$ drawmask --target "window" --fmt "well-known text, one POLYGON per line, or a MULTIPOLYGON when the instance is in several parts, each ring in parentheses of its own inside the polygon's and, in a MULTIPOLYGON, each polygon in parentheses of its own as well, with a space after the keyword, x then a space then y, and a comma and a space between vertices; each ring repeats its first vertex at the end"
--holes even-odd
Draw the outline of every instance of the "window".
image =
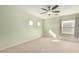
POLYGON ((62 29, 62 33, 65 34, 74 34, 75 21, 76 20, 70 20, 68 21, 64 21, 60 22, 63 23, 61 25, 62 29))

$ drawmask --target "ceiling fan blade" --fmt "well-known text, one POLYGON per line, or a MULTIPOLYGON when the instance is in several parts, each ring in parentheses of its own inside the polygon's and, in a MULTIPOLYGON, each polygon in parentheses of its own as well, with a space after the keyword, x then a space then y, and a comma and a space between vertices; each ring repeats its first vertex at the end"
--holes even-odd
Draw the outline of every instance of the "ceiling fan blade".
POLYGON ((48 10, 44 8, 40 8, 43 10, 48 11, 48 10))
POLYGON ((60 11, 53 11, 53 13, 60 13, 60 11))
POLYGON ((52 6, 48 6, 49 11, 51 7, 52 6))
POLYGON ((44 14, 48 12, 43 12, 39 14, 44 14))
POLYGON ((58 7, 60 6, 56 5, 51 9, 53 10, 57 8, 58 7))

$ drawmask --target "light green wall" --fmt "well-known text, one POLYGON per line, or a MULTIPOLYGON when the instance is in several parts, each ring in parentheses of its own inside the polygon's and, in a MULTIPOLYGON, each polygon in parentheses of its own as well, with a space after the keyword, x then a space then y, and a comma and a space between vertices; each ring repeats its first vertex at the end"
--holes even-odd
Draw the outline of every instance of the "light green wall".
POLYGON ((0 50, 14 46, 22 43, 30 41, 34 39, 40 38, 42 35, 43 34, 42 29, 42 19, 39 18, 26 13, 18 8, 18 5, 17 7, 15 6, 0 6, 0 50), (29 20, 31 20, 35 23, 34 24, 33 26, 29 26, 28 23, 29 20), (41 24, 41 26, 39 27, 37 26, 37 22, 40 22, 41 24))
POLYGON ((45 22, 44 27, 45 25, 44 34, 46 36, 54 38, 49 34, 49 30, 51 29, 56 35, 58 40, 59 39, 70 40, 74 40, 74 36, 70 35, 61 35, 60 30, 60 20, 75 20, 75 18, 79 16, 78 14, 74 14, 72 15, 62 16, 48 19, 45 20, 45 22))
POLYGON ((49 32, 50 28, 58 37, 59 35, 58 36, 59 30, 59 18, 54 18, 50 19, 46 19, 44 23, 46 23, 44 25, 45 27, 44 32, 45 30, 44 35, 46 36, 50 36, 49 32))

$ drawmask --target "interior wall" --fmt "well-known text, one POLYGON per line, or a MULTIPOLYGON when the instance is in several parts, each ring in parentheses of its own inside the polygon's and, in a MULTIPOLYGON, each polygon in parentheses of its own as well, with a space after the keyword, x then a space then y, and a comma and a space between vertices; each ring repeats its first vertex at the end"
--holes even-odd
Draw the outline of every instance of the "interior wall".
POLYGON ((50 30, 54 31, 52 32, 55 33, 58 38, 59 36, 59 18, 53 18, 49 19, 46 19, 44 23, 45 25, 44 24, 45 27, 44 32, 45 30, 44 35, 50 37, 50 36, 53 37, 49 34, 49 30, 50 30))
POLYGON ((60 21, 63 20, 75 20, 76 17, 79 16, 78 14, 71 14, 73 15, 62 16, 48 19, 46 19, 45 23, 44 27, 45 25, 45 30, 44 28, 45 34, 43 35, 54 38, 53 36, 49 34, 49 30, 53 30, 51 31, 56 35, 56 39, 71 40, 73 41, 74 40, 74 36, 72 35, 61 35, 60 30, 61 29, 60 26, 60 21))
POLYGON ((0 6, 0 50, 14 46, 19 44, 33 40, 38 38, 42 37, 43 32, 42 29, 42 19, 39 18, 31 15, 27 13, 26 13, 18 8, 18 5, 17 7, 15 6, 0 6), (34 25, 33 26, 29 26, 28 24, 29 20, 31 20, 35 23, 33 23, 34 25), (37 26, 37 22, 40 22, 41 25, 39 26, 37 26))

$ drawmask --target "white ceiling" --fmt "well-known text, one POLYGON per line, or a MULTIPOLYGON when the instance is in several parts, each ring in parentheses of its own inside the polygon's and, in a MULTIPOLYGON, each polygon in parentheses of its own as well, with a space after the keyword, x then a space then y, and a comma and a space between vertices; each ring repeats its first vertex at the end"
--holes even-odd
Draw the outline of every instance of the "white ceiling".
MULTIPOLYGON (((59 10, 60 11, 59 15, 54 15, 53 12, 51 16, 49 16, 46 14, 40 14, 41 12, 45 12, 40 8, 44 8, 42 7, 46 8, 46 5, 26 5, 24 6, 20 6, 20 8, 26 12, 27 12, 35 16, 46 19, 48 18, 55 17, 59 16, 72 14, 77 13, 79 13, 79 5, 61 5, 55 10, 59 10)), ((51 4, 51 6, 52 6, 52 5, 51 4)))

